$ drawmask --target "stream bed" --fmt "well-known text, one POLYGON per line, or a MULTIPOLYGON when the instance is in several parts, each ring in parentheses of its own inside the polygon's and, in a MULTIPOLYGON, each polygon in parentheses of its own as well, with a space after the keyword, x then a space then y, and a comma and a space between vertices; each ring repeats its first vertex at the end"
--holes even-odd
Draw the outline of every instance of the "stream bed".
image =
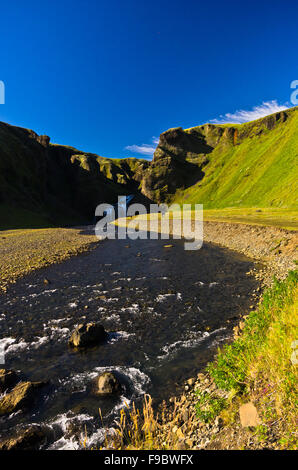
POLYGON ((23 380, 48 381, 33 408, 0 418, 0 439, 8 436, 10 432, 33 423, 42 424, 48 433, 47 449, 78 449, 85 438, 87 447, 99 445, 106 429, 112 426, 121 407, 140 400, 145 393, 149 393, 157 403, 176 394, 184 380, 196 375, 213 357, 219 345, 228 340, 240 314, 247 313, 252 303, 251 294, 258 285, 256 279, 247 275, 254 263, 244 256, 211 244, 204 244, 202 250, 185 252, 183 240, 108 240, 99 243, 94 250, 28 275, 9 288, 6 294, 0 295, 0 345, 5 348, 5 367, 18 371, 23 380), (72 349, 67 345, 70 334, 77 325, 88 321, 100 322, 109 333, 107 341, 101 345, 80 351, 72 349), (122 394, 114 397, 99 397, 92 394, 92 381, 105 370, 115 372, 124 386, 122 394), (100 407, 103 417, 103 425, 99 413, 100 407), (170 244, 171 248, 163 247, 170 244))

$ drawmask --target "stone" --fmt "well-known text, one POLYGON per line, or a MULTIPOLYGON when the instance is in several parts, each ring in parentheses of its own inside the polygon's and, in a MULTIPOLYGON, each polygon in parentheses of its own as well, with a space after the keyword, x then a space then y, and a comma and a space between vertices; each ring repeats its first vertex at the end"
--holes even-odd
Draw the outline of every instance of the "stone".
POLYGON ((215 421, 214 422, 215 426, 220 430, 223 426, 223 419, 220 417, 216 417, 215 421))
POLYGON ((11 450, 18 451, 22 451, 39 450, 42 445, 46 443, 46 436, 39 426, 31 426, 31 427, 21 431, 15 436, 4 440, 0 442, 0 450, 4 450, 8 451, 11 450))
POLYGON ((26 408, 31 404, 35 397, 35 391, 46 384, 42 382, 31 382, 21 382, 14 387, 10 392, 3 396, 0 402, 0 416, 12 413, 20 409, 26 408))
POLYGON ((100 395, 110 395, 118 393, 121 391, 121 385, 119 381, 112 372, 105 372, 99 376, 96 380, 96 393, 100 395))
POLYGON ((190 386, 193 386, 195 383, 195 378, 191 378, 187 380, 187 384, 190 386))
POLYGON ((0 369, 0 393, 2 393, 13 386, 17 381, 18 378, 16 373, 14 371, 6 369, 0 369))
POLYGON ((37 136, 36 140, 43 146, 46 147, 48 147, 50 142, 50 137, 46 135, 39 135, 41 136, 37 136))
POLYGON ((106 339, 107 335, 102 325, 97 323, 89 323, 85 324, 81 324, 75 329, 70 338, 69 344, 74 347, 87 347, 93 345, 98 344, 102 342, 106 339))
POLYGON ((248 402, 248 403, 242 405, 239 410, 240 418, 240 420, 242 427, 248 427, 252 426, 253 427, 258 425, 262 423, 258 415, 257 409, 256 408, 252 402, 248 402))

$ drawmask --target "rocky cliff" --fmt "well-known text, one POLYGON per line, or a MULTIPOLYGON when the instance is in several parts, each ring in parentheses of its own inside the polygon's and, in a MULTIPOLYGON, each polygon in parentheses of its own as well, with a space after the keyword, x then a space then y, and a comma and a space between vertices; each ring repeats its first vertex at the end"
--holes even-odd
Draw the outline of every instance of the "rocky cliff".
POLYGON ((293 174, 297 176, 298 134, 297 130, 298 118, 298 110, 297 108, 278 113, 253 122, 240 125, 218 125, 208 124, 184 130, 179 128, 170 129, 161 135, 152 163, 147 168, 141 183, 142 192, 150 198, 157 201, 195 203, 203 203, 208 207, 222 207, 244 205, 266 205, 270 206, 289 205, 294 203, 289 179, 294 182, 293 174), (283 194, 283 199, 279 198, 283 194))
POLYGON ((48 136, 39 136, 33 131, 0 123, 0 215, 2 228, 23 226, 27 227, 92 222, 96 205, 102 202, 116 203, 117 196, 134 193, 141 202, 153 202, 203 203, 206 208, 219 207, 292 207, 297 206, 298 157, 298 108, 293 108, 256 121, 240 125, 220 125, 208 124, 184 130, 180 127, 171 129, 161 134, 152 162, 134 158, 120 159, 109 159, 64 146, 51 144, 48 136))
POLYGON ((135 159, 116 160, 103 158, 96 155, 82 152, 70 147, 51 144, 48 136, 39 136, 33 131, 12 126, 0 122, 0 213, 2 221, 1 227, 36 226, 62 224, 87 223, 93 221, 95 207, 102 202, 108 202, 113 203, 117 201, 117 196, 138 192, 139 182, 145 169, 150 165, 146 161, 135 159))

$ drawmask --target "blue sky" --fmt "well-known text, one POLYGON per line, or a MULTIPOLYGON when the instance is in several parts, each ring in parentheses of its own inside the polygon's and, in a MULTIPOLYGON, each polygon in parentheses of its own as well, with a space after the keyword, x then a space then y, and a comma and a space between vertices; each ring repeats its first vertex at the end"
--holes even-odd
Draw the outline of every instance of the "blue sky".
POLYGON ((5 104, 0 106, 0 120, 50 135, 52 142, 69 145, 107 157, 150 156, 160 133, 171 127, 180 126, 186 128, 214 120, 246 120, 290 104, 290 83, 298 77, 297 57, 298 5, 296 0, 221 1, 131 0, 70 0, 17 1, 1 2, 0 57, 0 78, 5 84, 5 104), (255 107, 253 114, 242 114, 238 111, 250 111, 255 107))

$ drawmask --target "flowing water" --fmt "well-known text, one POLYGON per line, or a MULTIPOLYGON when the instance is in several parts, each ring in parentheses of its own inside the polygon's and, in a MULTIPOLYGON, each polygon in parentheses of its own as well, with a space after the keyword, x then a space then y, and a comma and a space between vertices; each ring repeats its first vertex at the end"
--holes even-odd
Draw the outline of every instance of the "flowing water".
POLYGON ((97 409, 101 408, 106 429, 112 425, 121 407, 141 398, 144 393, 150 393, 157 402, 174 395, 183 380, 195 375, 211 360, 219 345, 230 337, 232 328, 239 315, 247 312, 251 303, 251 294, 257 285, 255 280, 246 274, 252 267, 252 261, 238 254, 206 243, 200 251, 184 251, 183 241, 142 240, 130 241, 110 240, 99 243, 96 249, 60 264, 43 269, 25 277, 9 288, 8 292, 0 297, 0 345, 5 346, 5 367, 18 371, 23 379, 50 382, 41 392, 33 408, 26 412, 18 412, 0 420, 0 437, 4 437, 17 428, 33 423, 41 423, 48 435, 47 449, 79 449, 81 436, 87 432, 87 446, 98 445, 103 435, 103 428, 97 409), (109 333, 107 341, 99 346, 80 351, 68 348, 68 340, 73 329, 84 321, 96 321, 101 323, 109 333), (112 398, 95 396, 92 392, 93 380, 104 370, 115 371, 123 385, 123 393, 112 398), (167 242, 173 248, 163 248, 167 242), (44 283, 45 277, 50 283, 44 283))

